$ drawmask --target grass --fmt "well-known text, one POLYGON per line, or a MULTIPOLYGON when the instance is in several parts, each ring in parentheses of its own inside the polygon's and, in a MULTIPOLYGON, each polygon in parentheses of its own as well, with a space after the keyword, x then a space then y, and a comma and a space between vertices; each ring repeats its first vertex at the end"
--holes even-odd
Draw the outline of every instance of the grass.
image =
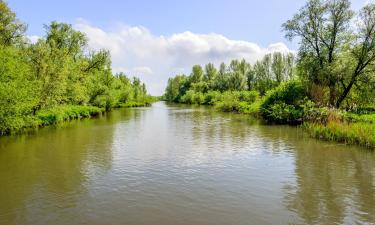
POLYGON ((352 122, 359 122, 370 123, 375 124, 375 114, 363 114, 347 113, 345 116, 347 120, 351 121, 352 122))
POLYGON ((60 123, 62 122, 76 119, 87 118, 94 116, 96 116, 104 112, 104 110, 105 109, 92 106, 80 106, 69 105, 65 106, 60 106, 49 109, 43 110, 38 112, 36 116, 38 121, 39 121, 39 126, 45 126, 60 123))
MULTIPOLYGON (((40 127, 62 123, 66 121, 92 117, 97 116, 105 112, 107 109, 94 106, 70 105, 63 105, 45 109, 43 109, 37 112, 36 115, 15 115, 7 120, 5 121, 0 121, 0 136, 4 135, 15 134, 24 132, 40 127)), ((117 106, 114 108, 137 107, 149 106, 158 99, 150 96, 148 97, 141 100, 143 101, 131 101, 117 106)))
POLYGON ((339 142, 349 144, 354 144, 359 145, 370 148, 375 149, 375 123, 357 122, 349 122, 330 121, 324 125, 324 124, 308 122, 304 123, 303 126, 309 134, 314 137, 320 139, 339 142))

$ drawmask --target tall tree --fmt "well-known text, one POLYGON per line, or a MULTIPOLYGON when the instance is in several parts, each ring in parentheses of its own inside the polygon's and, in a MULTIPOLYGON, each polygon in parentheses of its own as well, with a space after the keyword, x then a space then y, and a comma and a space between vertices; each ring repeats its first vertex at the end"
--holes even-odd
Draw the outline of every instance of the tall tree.
MULTIPOLYGON (((350 55, 349 59, 351 59, 355 62, 349 75, 342 78, 341 82, 343 90, 338 99, 336 103, 336 107, 339 107, 348 95, 352 89, 354 85, 363 79, 365 79, 364 85, 370 85, 365 81, 369 82, 373 81, 375 77, 375 4, 369 4, 362 9, 359 16, 358 29, 355 35, 355 39, 351 46, 354 46, 350 50, 350 55)), ((375 98, 375 96, 371 97, 375 98)))
POLYGON ((21 22, 16 18, 16 14, 9 8, 5 1, 1 0, 0 1, 0 45, 8 46, 16 44, 20 44, 24 38, 24 34, 26 30, 26 25, 21 22))
POLYGON ((340 75, 334 72, 333 67, 341 50, 348 42, 348 27, 353 16, 353 13, 350 9, 350 4, 349 0, 329 0, 325 1, 319 0, 309 0, 305 6, 290 20, 283 24, 283 27, 286 32, 286 37, 290 40, 298 36, 301 40, 300 50, 299 52, 300 60, 306 64, 304 68, 307 72, 307 78, 316 84, 328 86, 330 91, 329 96, 329 101, 330 105, 335 105, 335 101, 337 96, 337 85, 340 79, 340 75))

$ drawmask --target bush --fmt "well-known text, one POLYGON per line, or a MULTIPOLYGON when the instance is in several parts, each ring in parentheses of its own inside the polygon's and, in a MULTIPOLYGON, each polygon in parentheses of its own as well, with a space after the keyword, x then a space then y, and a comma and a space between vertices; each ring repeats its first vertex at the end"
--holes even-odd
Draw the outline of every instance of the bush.
POLYGON ((289 81, 272 90, 267 93, 263 102, 261 105, 260 110, 262 117, 266 120, 270 122, 281 123, 301 123, 304 115, 304 110, 303 105, 306 101, 305 97, 306 95, 305 90, 302 84, 298 81, 289 81))
POLYGON ((189 104, 193 104, 194 102, 194 98, 195 92, 192 90, 190 90, 186 92, 185 95, 182 96, 180 100, 181 103, 189 104))
POLYGON ((209 91, 209 92, 205 94, 205 100, 204 104, 209 105, 214 105, 218 102, 222 100, 222 94, 220 92, 216 91, 209 91))
POLYGON ((39 120, 39 124, 43 126, 54 124, 70 120, 90 117, 95 116, 102 113, 104 109, 92 106, 58 106, 60 107, 50 108, 52 109, 43 110, 37 113, 37 119, 39 120))
POLYGON ((224 92, 222 95, 221 101, 217 102, 215 106, 218 109, 225 112, 238 112, 239 110, 239 104, 240 104, 238 92, 224 92))
POLYGON ((196 92, 193 97, 193 102, 194 104, 203 105, 205 102, 205 95, 201 92, 196 92))
POLYGON ((239 103, 239 107, 238 111, 241 113, 248 114, 250 114, 254 116, 259 116, 260 113, 260 109, 262 102, 261 100, 258 100, 253 103, 250 104, 246 102, 241 102, 239 103))
POLYGON ((239 97, 239 100, 242 102, 252 103, 256 101, 259 97, 259 92, 255 91, 242 91, 238 93, 239 97))

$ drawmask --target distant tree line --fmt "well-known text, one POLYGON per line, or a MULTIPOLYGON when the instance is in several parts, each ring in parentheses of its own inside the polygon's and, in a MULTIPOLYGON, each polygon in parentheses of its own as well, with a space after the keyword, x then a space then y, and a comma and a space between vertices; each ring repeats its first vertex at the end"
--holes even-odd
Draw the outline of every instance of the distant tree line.
POLYGON ((169 79, 165 94, 166 101, 180 102, 181 98, 189 91, 193 91, 199 93, 206 93, 210 91, 226 92, 227 91, 247 91, 256 90, 263 96, 266 92, 266 91, 276 87, 281 83, 290 80, 294 77, 295 58, 292 53, 284 54, 277 52, 275 53, 265 55, 263 59, 258 61, 253 66, 244 59, 240 60, 232 60, 228 66, 224 63, 220 64, 219 68, 216 68, 213 63, 206 64, 203 69, 200 65, 193 66, 191 74, 189 76, 185 75, 178 75, 175 77, 169 79))

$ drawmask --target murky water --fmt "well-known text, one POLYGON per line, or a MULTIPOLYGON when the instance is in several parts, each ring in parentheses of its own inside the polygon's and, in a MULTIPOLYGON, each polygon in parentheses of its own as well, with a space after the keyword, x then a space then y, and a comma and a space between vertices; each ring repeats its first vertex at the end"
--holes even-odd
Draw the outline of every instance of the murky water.
POLYGON ((29 224, 42 225, 46 224, 67 225, 78 224, 177 225, 307 224, 375 224, 375 153, 364 149, 310 139, 298 128, 283 126, 265 126, 247 116, 216 112, 210 108, 169 105, 157 103, 149 108, 127 109, 116 110, 100 118, 69 123, 59 128, 44 128, 35 134, 0 138, 0 225, 29 224))

